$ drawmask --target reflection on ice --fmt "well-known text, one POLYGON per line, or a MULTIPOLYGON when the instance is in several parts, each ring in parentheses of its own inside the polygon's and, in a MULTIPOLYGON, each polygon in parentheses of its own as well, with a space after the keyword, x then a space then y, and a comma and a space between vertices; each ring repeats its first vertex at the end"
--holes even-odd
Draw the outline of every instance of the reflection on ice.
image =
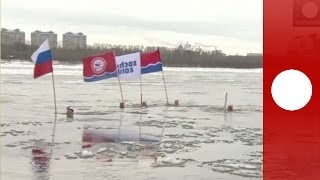
POLYGON ((111 142, 122 142, 123 144, 128 143, 132 144, 134 142, 144 141, 147 142, 159 142, 160 138, 159 137, 145 134, 142 134, 129 129, 122 129, 120 132, 118 131, 103 129, 104 130, 96 129, 84 129, 83 132, 82 140, 85 144, 86 142, 95 143, 99 143, 106 142, 104 143, 111 142))

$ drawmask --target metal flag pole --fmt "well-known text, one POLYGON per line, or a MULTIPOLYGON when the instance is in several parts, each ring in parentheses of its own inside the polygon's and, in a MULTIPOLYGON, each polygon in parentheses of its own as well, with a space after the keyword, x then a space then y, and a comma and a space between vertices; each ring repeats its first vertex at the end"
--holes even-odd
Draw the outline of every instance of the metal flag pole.
POLYGON ((142 88, 142 75, 140 75, 140 90, 141 98, 140 96, 141 102, 140 101, 141 104, 141 108, 143 105, 143 101, 142 88))
MULTIPOLYGON (((53 87, 54 97, 55 113, 54 123, 53 127, 52 138, 51 146, 54 146, 55 133, 56 129, 57 113, 56 98, 55 87, 54 76, 53 69, 52 72, 52 79, 53 87)), ((51 154, 52 156, 52 151, 53 147, 51 147, 50 155, 51 154)))
POLYGON ((166 95, 167 105, 169 105, 168 97, 167 92, 165 80, 164 75, 164 73, 162 69, 162 73, 164 85, 166 95))
MULTIPOLYGON (((169 105, 168 95, 167 92, 165 79, 164 75, 163 66, 162 64, 162 74, 164 86, 165 91, 166 95, 167 105, 169 105)), ((157 50, 159 51, 160 61, 161 59, 160 52, 159 48, 157 50)))
POLYGON ((142 87, 142 73, 141 70, 142 72, 141 68, 141 64, 142 62, 141 57, 142 55, 140 51, 140 96, 141 94, 140 98, 140 102, 141 108, 143 106, 143 102, 142 87))
POLYGON ((121 95, 123 105, 124 107, 124 99, 122 89, 121 82, 118 74, 118 80, 120 89, 121 95))
MULTIPOLYGON (((124 99, 122 89, 121 83, 118 71, 117 63, 115 54, 114 55, 115 59, 115 63, 117 75, 118 80, 121 94, 122 103, 120 103, 120 108, 124 108, 124 99)), ((114 54, 114 51, 113 52, 114 54)))
POLYGON ((52 71, 52 79, 53 87, 54 101, 55 110, 55 114, 57 114, 57 110, 56 99, 55 87, 54 76, 53 69, 52 71))

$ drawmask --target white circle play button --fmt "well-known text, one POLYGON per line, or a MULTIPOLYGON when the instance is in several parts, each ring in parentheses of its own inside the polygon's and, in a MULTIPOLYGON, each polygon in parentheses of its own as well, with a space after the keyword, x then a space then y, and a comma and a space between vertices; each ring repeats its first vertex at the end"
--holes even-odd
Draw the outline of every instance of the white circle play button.
POLYGON ((272 96, 277 105, 284 109, 289 111, 293 111, 298 110, 302 108, 310 101, 312 94, 312 86, 311 82, 307 76, 303 73, 300 71, 290 69, 292 70, 288 70, 284 71, 277 75, 277 76, 273 81, 271 90, 272 96))

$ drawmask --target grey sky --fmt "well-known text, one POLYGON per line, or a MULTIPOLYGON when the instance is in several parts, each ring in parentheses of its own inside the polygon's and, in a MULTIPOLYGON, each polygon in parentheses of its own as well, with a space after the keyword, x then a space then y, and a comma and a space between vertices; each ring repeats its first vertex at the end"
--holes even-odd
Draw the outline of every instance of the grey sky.
POLYGON ((155 1, 149 0, 81 0, 30 0, 26 1, 16 0, 1 0, 1 26, 11 29, 19 28, 27 33, 27 40, 30 39, 30 32, 37 30, 47 31, 51 30, 58 33, 58 39, 62 40, 62 34, 69 31, 74 32, 84 32, 88 37, 88 44, 98 43, 121 44, 156 45, 173 47, 188 41, 192 45, 197 46, 201 45, 204 48, 213 48, 216 46, 228 54, 244 54, 248 52, 262 52, 262 0, 200 0, 196 1, 168 0, 155 1))

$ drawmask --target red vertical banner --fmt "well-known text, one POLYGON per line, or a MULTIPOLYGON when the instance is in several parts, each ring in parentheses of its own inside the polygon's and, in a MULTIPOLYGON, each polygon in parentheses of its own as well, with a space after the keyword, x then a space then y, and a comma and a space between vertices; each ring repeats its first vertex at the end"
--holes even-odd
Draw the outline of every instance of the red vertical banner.
POLYGON ((306 180, 311 179, 320 179, 320 83, 320 0, 264 0, 263 25, 264 35, 263 39, 264 49, 264 65, 263 106, 264 110, 263 119, 263 172, 265 180, 288 179, 306 180), (312 96, 306 105, 299 109, 295 110, 288 110, 279 106, 273 96, 272 91, 273 82, 278 75, 287 70, 296 70, 305 74, 309 79, 312 84, 312 96))

